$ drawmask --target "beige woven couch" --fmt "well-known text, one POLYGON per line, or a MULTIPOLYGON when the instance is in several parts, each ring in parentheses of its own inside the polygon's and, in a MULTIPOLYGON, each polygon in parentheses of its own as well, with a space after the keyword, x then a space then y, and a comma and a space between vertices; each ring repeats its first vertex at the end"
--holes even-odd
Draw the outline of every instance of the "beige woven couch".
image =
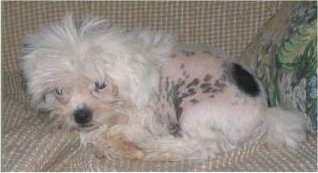
POLYGON ((2 2, 2 83, 1 164, 1 171, 317 171, 317 138, 313 135, 309 135, 308 139, 296 150, 285 149, 274 150, 266 147, 261 140, 244 146, 236 150, 209 161, 157 162, 128 162, 124 160, 110 161, 96 154, 94 148, 90 146, 82 149, 79 145, 79 138, 77 133, 73 131, 68 131, 51 126, 51 122, 45 116, 39 114, 29 106, 28 101, 24 95, 22 89, 19 65, 19 58, 23 44, 23 40, 26 35, 35 32, 42 25, 59 20, 67 12, 72 12, 76 18, 89 14, 104 17, 129 29, 136 27, 149 27, 153 29, 168 30, 179 34, 180 40, 188 42, 208 44, 226 51, 235 57, 238 57, 262 25, 272 17, 286 2, 2 2))

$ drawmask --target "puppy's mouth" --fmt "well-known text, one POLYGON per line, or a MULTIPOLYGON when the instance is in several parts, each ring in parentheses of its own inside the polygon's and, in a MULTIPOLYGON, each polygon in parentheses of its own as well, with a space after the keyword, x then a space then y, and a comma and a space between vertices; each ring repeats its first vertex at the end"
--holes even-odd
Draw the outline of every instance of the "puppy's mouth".
POLYGON ((99 128, 99 126, 92 123, 88 123, 90 124, 77 124, 77 128, 79 131, 83 131, 87 132, 95 130, 95 129, 99 128))

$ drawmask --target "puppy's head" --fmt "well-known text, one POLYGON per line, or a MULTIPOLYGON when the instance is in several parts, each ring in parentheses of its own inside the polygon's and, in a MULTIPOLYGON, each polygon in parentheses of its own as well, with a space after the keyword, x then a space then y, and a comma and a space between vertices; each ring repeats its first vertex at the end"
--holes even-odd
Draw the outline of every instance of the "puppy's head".
POLYGON ((57 116, 67 124, 72 127, 88 127, 97 126, 104 123, 111 116, 115 116, 123 106, 134 106, 141 109, 146 106, 153 94, 157 92, 159 84, 159 76, 160 70, 170 51, 174 43, 173 38, 169 35, 164 34, 160 32, 126 32, 118 28, 112 26, 112 24, 106 21, 93 18, 86 19, 79 23, 75 23, 71 16, 66 16, 61 23, 42 29, 39 33, 27 38, 26 46, 22 58, 22 70, 27 82, 27 90, 31 97, 33 105, 42 110, 50 111, 52 115, 57 116))

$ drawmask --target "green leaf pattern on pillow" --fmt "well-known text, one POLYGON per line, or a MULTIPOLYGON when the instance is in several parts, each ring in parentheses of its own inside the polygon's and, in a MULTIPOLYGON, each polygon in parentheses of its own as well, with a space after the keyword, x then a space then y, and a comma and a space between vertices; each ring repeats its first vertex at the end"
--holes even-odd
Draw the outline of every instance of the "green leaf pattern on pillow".
POLYGON ((290 109, 297 110, 307 114, 307 124, 313 133, 317 131, 317 1, 290 1, 284 3, 281 8, 270 21, 265 24, 259 31, 253 40, 241 54, 238 58, 240 62, 249 67, 260 79, 265 87, 268 97, 270 106, 280 105, 285 108, 290 109))
POLYGON ((276 58, 276 66, 277 70, 276 77, 273 78, 273 85, 274 89, 269 94, 269 98, 272 105, 283 105, 287 107, 295 107, 303 112, 306 112, 312 123, 313 128, 317 130, 317 92, 317 34, 317 20, 314 20, 297 31, 288 39, 284 42, 276 58))

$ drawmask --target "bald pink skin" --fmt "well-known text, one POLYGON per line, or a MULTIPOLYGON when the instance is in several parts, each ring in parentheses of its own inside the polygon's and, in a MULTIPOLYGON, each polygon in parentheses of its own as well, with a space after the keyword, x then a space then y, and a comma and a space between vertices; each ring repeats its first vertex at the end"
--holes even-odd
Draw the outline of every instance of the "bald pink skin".
MULTIPOLYGON (((239 124, 242 118, 241 115, 246 111, 251 113, 260 111, 257 106, 254 108, 258 101, 254 102, 250 97, 240 91, 233 82, 230 73, 230 66, 231 62, 217 55, 213 55, 210 51, 186 51, 182 50, 177 52, 172 53, 170 58, 163 67, 160 86, 160 96, 157 111, 163 117, 168 118, 169 122, 175 123, 179 127, 172 127, 171 133, 178 134, 180 127, 184 130, 183 126, 191 121, 193 116, 197 116, 197 110, 201 110, 207 113, 211 112, 211 117, 214 116, 216 120, 221 117, 230 122, 232 120, 237 121, 237 133, 240 133, 238 128, 241 128, 239 124), (223 118, 220 112, 220 108, 224 114, 223 118), (240 112, 240 116, 236 116, 236 112, 240 112)), ((211 122, 212 129, 214 127, 213 123, 218 122, 211 122)), ((253 117, 250 122, 253 123, 253 117)), ((199 119, 193 119, 196 121, 199 119)))

